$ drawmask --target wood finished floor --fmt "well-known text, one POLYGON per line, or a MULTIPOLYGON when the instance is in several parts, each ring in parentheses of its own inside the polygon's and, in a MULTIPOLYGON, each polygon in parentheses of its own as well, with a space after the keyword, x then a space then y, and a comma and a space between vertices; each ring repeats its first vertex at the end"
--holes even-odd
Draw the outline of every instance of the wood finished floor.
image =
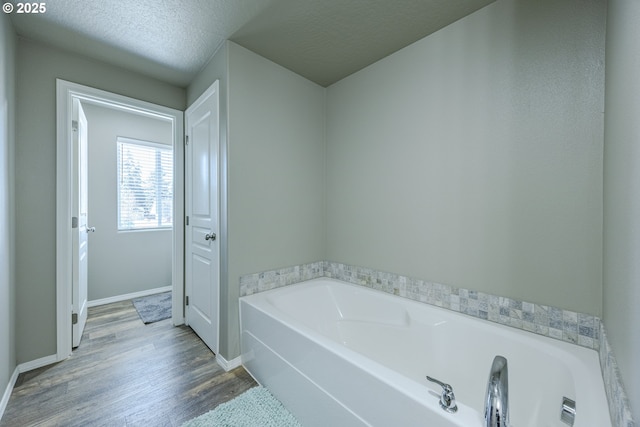
POLYGON ((91 308, 81 343, 70 358, 57 364, 20 374, 1 422, 0 427, 17 426, 180 426, 183 422, 209 411, 257 384, 242 367, 226 372, 216 363, 214 355, 187 326, 172 327, 170 319, 146 325, 141 322, 130 300, 91 308))

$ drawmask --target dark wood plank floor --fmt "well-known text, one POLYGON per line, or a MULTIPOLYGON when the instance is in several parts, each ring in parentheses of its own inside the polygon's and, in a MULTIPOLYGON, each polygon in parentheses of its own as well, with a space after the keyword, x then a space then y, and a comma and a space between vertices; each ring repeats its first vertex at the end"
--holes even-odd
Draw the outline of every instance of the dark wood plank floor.
POLYGON ((187 326, 173 327, 170 319, 146 325, 141 322, 131 302, 127 301, 91 308, 81 344, 69 359, 59 363, 22 374, 18 378, 0 426, 179 426, 184 422, 208 411, 257 384, 242 367, 226 373, 216 362, 214 355, 187 326))

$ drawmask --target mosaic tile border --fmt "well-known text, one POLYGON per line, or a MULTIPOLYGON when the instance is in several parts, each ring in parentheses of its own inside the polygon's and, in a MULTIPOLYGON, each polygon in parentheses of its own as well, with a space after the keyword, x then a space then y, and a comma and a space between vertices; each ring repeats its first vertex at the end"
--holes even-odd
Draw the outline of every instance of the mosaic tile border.
POLYGON ((471 316, 535 333, 592 349, 599 350, 600 319, 595 316, 561 309, 555 307, 530 303, 480 292, 427 281, 361 267, 352 266, 334 262, 325 262, 325 276, 368 287, 410 299, 448 309, 471 316))
POLYGON ((324 277, 324 261, 320 261, 311 263, 258 273, 240 276, 240 296, 245 296, 277 288, 320 277, 324 277))
POLYGON ((600 319, 595 316, 561 309, 555 307, 530 303, 518 300, 408 277, 393 273, 383 272, 368 268, 327 261, 317 262, 241 276, 240 281, 240 295, 244 296, 320 277, 328 277, 367 287, 410 299, 448 309, 482 319, 509 326, 596 350, 600 349, 600 319))
POLYGON ((600 347, 599 356, 601 369, 606 393, 608 401, 611 421, 614 427, 633 427, 636 425, 632 417, 629 401, 624 390, 620 374, 615 357, 607 339, 604 326, 601 322, 600 329, 600 347))
POLYGON ((240 278, 240 295, 244 296, 321 277, 328 277, 367 287, 465 314, 592 349, 599 351, 599 359, 613 427, 635 427, 616 361, 606 337, 604 326, 599 318, 595 316, 561 309, 556 307, 536 304, 437 283, 386 272, 329 261, 321 261, 312 263, 259 273, 245 275, 240 278))

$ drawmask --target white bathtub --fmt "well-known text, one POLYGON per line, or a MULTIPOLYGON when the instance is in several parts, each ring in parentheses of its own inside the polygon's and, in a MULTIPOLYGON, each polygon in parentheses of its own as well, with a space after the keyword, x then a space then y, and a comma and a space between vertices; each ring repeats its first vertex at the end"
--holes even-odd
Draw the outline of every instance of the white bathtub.
POLYGON ((575 427, 611 427, 597 355, 595 351, 351 284, 329 279, 318 279, 241 298, 240 303, 242 354, 242 364, 258 382, 266 387, 306 426, 483 426, 483 404, 490 367, 495 355, 502 355, 508 359, 510 419, 514 427, 567 426, 560 419, 563 395, 576 402, 575 427), (459 409, 455 414, 447 413, 439 407, 440 386, 426 380, 426 374, 452 385, 459 409))

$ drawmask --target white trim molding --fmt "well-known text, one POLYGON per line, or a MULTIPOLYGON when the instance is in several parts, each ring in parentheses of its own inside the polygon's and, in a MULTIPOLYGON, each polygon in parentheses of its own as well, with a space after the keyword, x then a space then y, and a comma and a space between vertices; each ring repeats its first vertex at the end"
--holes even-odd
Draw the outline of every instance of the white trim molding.
POLYGON ((94 300, 88 301, 87 307, 94 307, 128 300, 165 292, 172 291, 172 286, 168 286, 162 287, 121 295, 94 300))
POLYGON ((46 356, 35 360, 19 364, 17 368, 20 373, 28 372, 36 369, 56 363, 58 360, 56 355, 49 355, 51 356, 46 356))
POLYGON ((72 281, 71 217, 72 207, 72 128, 71 123, 73 99, 79 99, 84 102, 96 104, 132 113, 160 118, 171 121, 173 130, 174 162, 174 214, 173 235, 172 280, 173 300, 172 319, 174 326, 184 323, 183 311, 184 291, 183 281, 184 269, 183 255, 184 249, 184 177, 183 112, 170 108, 58 79, 56 83, 56 121, 57 125, 56 172, 56 306, 57 310, 56 321, 57 340, 56 361, 61 361, 70 356, 72 349, 71 323, 72 281))
POLYGON ((18 378, 19 374, 50 365, 58 361, 58 357, 54 354, 28 362, 20 364, 16 367, 11 377, 0 402, 0 421, 3 416, 18 378))
POLYGON ((222 356, 218 353, 216 356, 216 362, 227 372, 232 370, 242 365, 241 355, 235 358, 228 361, 222 356))
POLYGON ((11 377, 3 395, 2 400, 0 400, 0 421, 3 416, 9 401, 11 395, 18 377, 20 372, 18 367, 16 367, 11 377))

